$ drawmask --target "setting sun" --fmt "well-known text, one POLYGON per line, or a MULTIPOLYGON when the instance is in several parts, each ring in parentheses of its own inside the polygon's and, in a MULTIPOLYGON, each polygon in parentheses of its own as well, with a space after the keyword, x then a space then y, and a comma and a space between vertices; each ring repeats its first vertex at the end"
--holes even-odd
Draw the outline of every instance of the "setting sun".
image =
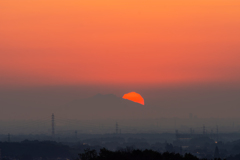
POLYGON ((126 99, 127 99, 134 102, 139 103, 143 105, 144 105, 144 100, 141 95, 135 92, 131 92, 129 93, 123 94, 125 95, 121 98, 126 99))

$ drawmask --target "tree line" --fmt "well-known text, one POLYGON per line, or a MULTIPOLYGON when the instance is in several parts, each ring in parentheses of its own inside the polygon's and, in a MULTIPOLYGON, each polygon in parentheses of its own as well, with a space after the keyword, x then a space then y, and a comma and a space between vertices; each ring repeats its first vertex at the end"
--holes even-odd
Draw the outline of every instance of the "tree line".
MULTIPOLYGON (((94 150, 88 149, 84 151, 84 153, 79 154, 79 160, 207 160, 205 159, 200 159, 195 156, 191 154, 187 153, 184 155, 182 155, 178 153, 172 153, 168 152, 160 153, 156 151, 150 150, 143 150, 127 148, 125 149, 115 151, 111 151, 104 148, 103 149, 102 148, 98 154, 96 150, 94 150)), ((221 160, 220 158, 216 158, 213 160, 221 160)))

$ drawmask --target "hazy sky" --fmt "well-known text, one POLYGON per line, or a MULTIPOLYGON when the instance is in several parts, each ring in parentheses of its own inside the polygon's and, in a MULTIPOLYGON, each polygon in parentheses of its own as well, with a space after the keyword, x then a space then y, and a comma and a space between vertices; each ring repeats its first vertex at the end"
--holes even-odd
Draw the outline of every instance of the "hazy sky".
POLYGON ((115 84, 136 84, 147 85, 151 84, 166 85, 179 85, 189 83, 208 83, 212 82, 231 83, 238 83, 240 79, 239 73, 240 65, 239 61, 240 57, 240 4, 239 0, 147 0, 70 0, 43 0, 39 1, 27 0, 2 0, 0 4, 0 85, 6 87, 22 86, 57 85, 115 84))
POLYGON ((76 98, 83 98, 99 93, 113 93, 120 97, 125 93, 135 91, 141 94, 145 100, 146 106, 159 106, 170 111, 159 114, 163 116, 170 112, 171 116, 186 115, 190 112, 197 113, 203 116, 237 116, 239 103, 240 71, 240 0, 125 0, 24 0, 0 0, 0 105, 8 108, 8 112, 1 114, 1 118, 14 118, 13 109, 18 107, 18 113, 31 115, 31 113, 40 111, 42 106, 55 108, 61 104, 66 103, 76 98), (31 108, 27 114, 25 108, 31 108), (218 113, 214 114, 217 107, 218 113))

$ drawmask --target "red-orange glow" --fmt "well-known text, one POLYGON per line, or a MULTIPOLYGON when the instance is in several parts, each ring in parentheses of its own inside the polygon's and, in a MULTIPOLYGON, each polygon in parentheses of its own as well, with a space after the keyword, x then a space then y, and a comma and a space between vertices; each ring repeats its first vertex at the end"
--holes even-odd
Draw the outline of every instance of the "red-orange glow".
POLYGON ((120 84, 136 84, 144 86, 153 85, 174 85, 223 82, 231 84, 240 81, 239 71, 240 67, 239 61, 240 57, 240 0, 128 0, 43 0, 39 1, 29 0, 0 0, 0 86, 49 85, 120 84))
POLYGON ((143 105, 144 105, 144 100, 141 95, 135 92, 129 92, 131 93, 123 94, 125 95, 121 98, 126 99, 127 99, 134 102, 139 103, 143 105))

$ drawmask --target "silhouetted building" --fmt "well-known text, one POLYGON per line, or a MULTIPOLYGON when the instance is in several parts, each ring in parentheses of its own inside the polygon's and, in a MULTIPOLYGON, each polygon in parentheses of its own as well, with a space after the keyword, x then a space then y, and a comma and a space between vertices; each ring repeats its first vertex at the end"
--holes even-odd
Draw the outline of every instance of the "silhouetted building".
POLYGON ((191 138, 192 135, 190 134, 181 134, 177 131, 179 130, 175 130, 176 139, 179 140, 191 140, 192 136, 191 138))

